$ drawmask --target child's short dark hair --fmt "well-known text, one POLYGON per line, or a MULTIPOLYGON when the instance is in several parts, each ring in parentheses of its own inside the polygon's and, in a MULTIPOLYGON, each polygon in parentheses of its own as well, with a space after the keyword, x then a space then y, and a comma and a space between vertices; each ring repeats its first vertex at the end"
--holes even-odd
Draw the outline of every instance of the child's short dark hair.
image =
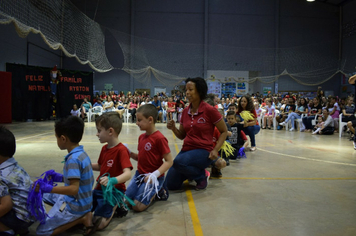
POLYGON ((232 115, 236 117, 236 115, 235 111, 228 111, 226 117, 232 115))
POLYGON ((57 137, 59 137, 63 135, 67 137, 72 143, 79 143, 81 140, 83 135, 84 129, 84 124, 83 120, 76 116, 70 116, 68 117, 60 120, 55 123, 55 133, 57 137))
POLYGON ((158 112, 157 108, 154 105, 150 104, 144 104, 146 105, 141 106, 137 109, 137 113, 142 113, 142 114, 145 118, 149 118, 151 115, 153 118, 154 123, 156 123, 157 122, 158 112))
POLYGON ((233 107, 235 107, 237 110, 238 106, 234 103, 230 103, 232 104, 229 104, 228 108, 233 107))
POLYGON ((4 157, 13 157, 14 153, 15 155, 16 147, 16 141, 14 136, 13 133, 3 126, 0 126, 0 155, 4 157))
POLYGON ((115 132, 119 135, 121 131, 122 127, 122 120, 120 119, 120 115, 116 112, 107 112, 100 116, 96 119, 96 125, 99 125, 107 130, 110 128, 113 128, 115 132))

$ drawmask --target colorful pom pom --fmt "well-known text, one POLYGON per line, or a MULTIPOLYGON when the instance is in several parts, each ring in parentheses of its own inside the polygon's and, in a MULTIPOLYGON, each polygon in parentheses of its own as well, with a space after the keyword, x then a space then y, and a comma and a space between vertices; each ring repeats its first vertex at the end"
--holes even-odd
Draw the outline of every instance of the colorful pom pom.
POLYGON ((44 207, 42 200, 43 196, 43 192, 42 192, 40 187, 37 193, 35 189, 37 185, 49 184, 50 185, 55 186, 58 184, 54 184, 52 179, 51 176, 55 171, 53 170, 49 170, 45 172, 35 181, 30 189, 28 196, 27 203, 27 208, 29 212, 29 216, 34 218, 39 221, 40 221, 41 224, 44 224, 47 216, 48 216, 44 207), (41 178, 43 175, 43 179, 41 178))
POLYGON ((240 115, 241 116, 243 120, 247 122, 248 121, 255 120, 255 119, 254 115, 249 111, 245 110, 241 112, 240 115))
POLYGON ((101 185, 102 188, 104 201, 111 205, 112 206, 118 205, 119 206, 121 204, 127 207, 127 206, 124 200, 125 198, 131 206, 135 206, 135 205, 134 201, 122 193, 122 192, 115 188, 115 184, 117 183, 117 179, 115 182, 114 178, 110 178, 110 174, 108 173, 103 174, 101 177, 107 176, 109 179, 107 186, 101 185))
POLYGON ((230 142, 224 141, 223 145, 220 147, 219 152, 221 149, 222 153, 223 151, 226 157, 233 156, 234 154, 235 148, 230 145, 232 144, 228 143, 230 142))

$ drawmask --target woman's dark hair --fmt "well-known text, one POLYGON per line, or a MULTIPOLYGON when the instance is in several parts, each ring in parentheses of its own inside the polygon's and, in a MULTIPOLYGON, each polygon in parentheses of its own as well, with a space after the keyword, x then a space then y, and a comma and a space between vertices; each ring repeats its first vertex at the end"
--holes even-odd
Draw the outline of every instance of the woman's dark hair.
POLYGON ((238 105, 238 111, 240 112, 244 110, 241 105, 241 102, 244 97, 247 101, 246 107, 245 111, 246 110, 251 112, 254 111, 254 105, 253 101, 251 97, 247 95, 243 95, 240 99, 238 105))
POLYGON ((325 108, 321 110, 324 111, 325 110, 328 114, 329 116, 330 114, 330 113, 328 109, 329 108, 325 108))
POLYGON ((298 107, 304 106, 302 107, 307 108, 307 104, 308 106, 306 99, 302 97, 302 99, 301 97, 298 103, 298 107), (304 100, 304 104, 301 103, 301 100, 304 100))
POLYGON ((322 91, 320 87, 318 87, 317 93, 317 97, 321 98, 321 97, 325 96, 325 94, 323 90, 322 91))
MULTIPOLYGON (((320 98, 319 97, 315 97, 312 99, 316 99, 318 102, 319 105, 320 103, 320 98)), ((314 101, 313 102, 314 104, 314 101)))
POLYGON ((13 157, 14 153, 15 155, 16 147, 16 142, 13 133, 3 126, 0 126, 0 155, 4 157, 13 157))
POLYGON ((198 77, 194 78, 187 78, 185 81, 186 85, 188 82, 192 82, 195 83, 196 89, 198 93, 201 100, 204 100, 206 98, 208 89, 206 81, 202 78, 201 77, 198 77))

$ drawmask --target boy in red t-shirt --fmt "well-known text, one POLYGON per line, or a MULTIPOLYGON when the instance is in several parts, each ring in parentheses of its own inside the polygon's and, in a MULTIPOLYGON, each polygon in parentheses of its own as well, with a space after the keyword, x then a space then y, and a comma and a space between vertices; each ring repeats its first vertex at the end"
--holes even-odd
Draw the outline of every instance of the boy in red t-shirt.
POLYGON ((103 217, 98 229, 99 230, 105 228, 110 222, 115 212, 116 211, 121 212, 123 206, 116 206, 114 207, 104 201, 102 189, 101 185, 107 186, 109 181, 113 184, 115 184, 115 188, 124 193, 126 189, 125 184, 131 177, 132 164, 131 163, 128 149, 119 141, 118 137, 122 128, 122 122, 117 112, 110 112, 104 114, 97 118, 96 123, 97 133, 96 135, 99 139, 100 143, 108 143, 103 146, 97 163, 92 163, 92 169, 95 171, 100 171, 100 174, 96 181, 99 182, 93 192, 93 206, 92 211, 94 211, 94 221, 99 217, 103 217), (110 177, 102 175, 109 173, 110 177))
POLYGON ((163 200, 167 200, 168 196, 168 190, 163 187, 164 179, 164 174, 173 164, 173 159, 168 145, 168 141, 161 132, 156 129, 155 125, 158 116, 158 112, 155 106, 151 104, 146 104, 137 108, 136 119, 136 123, 140 130, 146 131, 145 133, 140 135, 138 143, 138 153, 131 152, 130 155, 134 160, 138 161, 137 170, 127 189, 126 194, 129 198, 134 199, 135 206, 133 206, 133 210, 141 212, 148 208, 158 192, 157 198, 163 200), (151 189, 153 191, 147 191, 147 189, 151 189))

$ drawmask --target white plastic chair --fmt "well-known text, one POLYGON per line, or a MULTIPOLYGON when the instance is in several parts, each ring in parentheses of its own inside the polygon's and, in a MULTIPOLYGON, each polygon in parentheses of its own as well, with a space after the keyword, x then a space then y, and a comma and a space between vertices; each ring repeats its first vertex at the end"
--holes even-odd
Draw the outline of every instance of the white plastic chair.
POLYGON ((280 111, 275 109, 275 115, 273 119, 273 126, 275 131, 277 128, 278 123, 277 122, 276 117, 279 116, 280 112, 280 111))
MULTIPOLYGON (((297 123, 298 123, 299 128, 300 126, 301 121, 302 123, 302 119, 305 115, 305 114, 301 114, 301 118, 293 120, 297 123)), ((291 120, 288 120, 290 121, 285 124, 286 131, 290 129, 292 126, 291 120)))
POLYGON ((341 138, 343 130, 343 127, 348 124, 346 123, 348 122, 342 122, 342 113, 340 113, 339 118, 339 138, 341 138))
POLYGON ((322 114, 316 114, 314 119, 313 119, 311 123, 312 123, 312 126, 315 126, 317 122, 318 117, 322 114))
POLYGON ((298 123, 299 131, 301 126, 302 120, 306 115, 307 114, 303 114, 302 113, 301 118, 295 120, 296 123, 298 123))
POLYGON ((291 122, 291 120, 290 120, 286 123, 285 124, 285 130, 288 131, 290 126, 291 127, 292 127, 291 122))
POLYGON ((261 128, 261 131, 263 126, 264 128, 264 116, 266 112, 266 110, 265 109, 261 109, 262 111, 259 117, 257 117, 258 122, 261 128))
POLYGON ((99 106, 96 106, 94 107, 90 109, 89 108, 88 117, 88 123, 91 122, 92 116, 95 115, 100 115, 98 116, 102 115, 103 111, 103 107, 99 106))
MULTIPOLYGON (((258 118, 257 116, 257 120, 261 128, 262 126, 263 128, 262 124, 262 116, 261 114, 258 118)), ((262 128, 261 129, 262 131, 262 128)))
POLYGON ((127 123, 128 123, 129 118, 131 117, 131 113, 129 113, 129 109, 125 109, 125 112, 123 114, 124 118, 124 122, 127 123))

